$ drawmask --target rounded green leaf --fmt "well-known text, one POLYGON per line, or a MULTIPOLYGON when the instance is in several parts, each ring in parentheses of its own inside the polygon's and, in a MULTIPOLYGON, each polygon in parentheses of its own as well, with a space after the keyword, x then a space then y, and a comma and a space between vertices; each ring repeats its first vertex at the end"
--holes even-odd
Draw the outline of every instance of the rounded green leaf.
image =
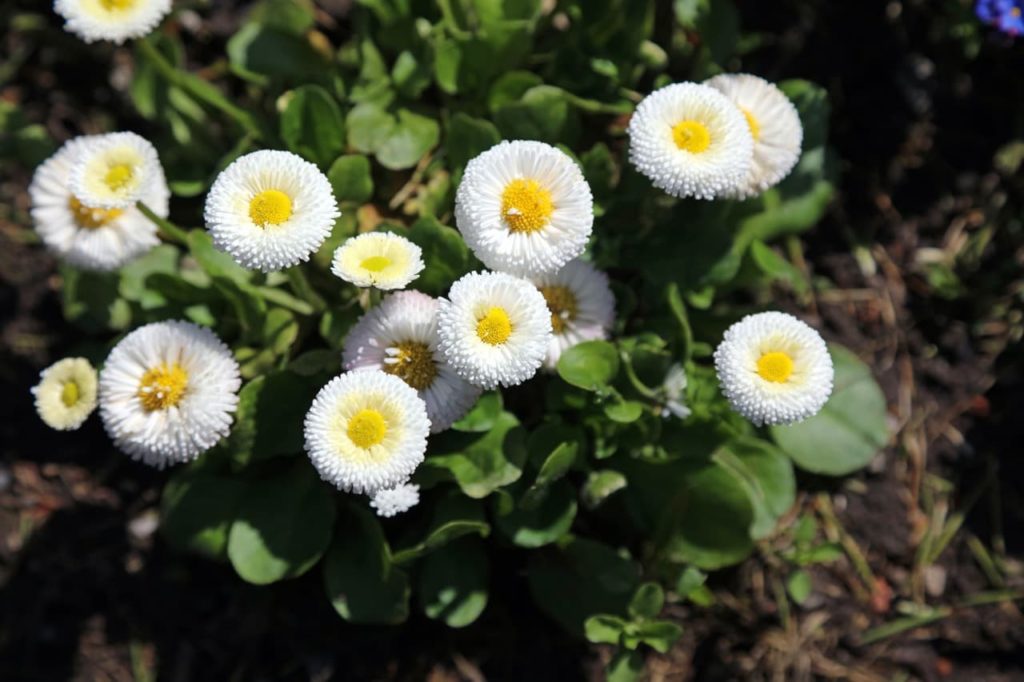
POLYGON ((160 530, 169 543, 175 547, 218 558, 223 557, 227 546, 229 530, 245 488, 244 483, 236 477, 220 476, 188 468, 177 472, 165 486, 161 501, 161 517, 160 530))
POLYGON ((237 573, 248 582, 265 584, 300 575, 313 566, 327 548, 336 512, 329 490, 306 461, 300 461, 282 476, 249 482, 238 507, 238 515, 229 532, 227 550, 228 556, 237 573))
POLYGON ((647 582, 640 585, 629 604, 629 614, 635 618, 650 619, 657 617, 664 605, 664 592, 658 583, 647 582))
POLYGON ((833 394, 818 414, 798 424, 772 427, 771 434, 778 445, 800 468, 813 473, 837 476, 845 475, 864 467, 888 441, 889 433, 885 397, 872 375, 871 370, 850 351, 840 346, 831 345, 829 349, 833 359, 835 374, 833 394))
POLYGON ((609 385, 619 372, 619 356, 615 345, 605 341, 588 341, 569 348, 560 356, 557 368, 559 374, 566 382, 583 389, 594 391, 609 385))
POLYGON ((364 203, 373 196, 374 188, 370 162, 364 155, 344 155, 337 158, 331 166, 327 174, 335 196, 338 202, 364 203))
POLYGON ((792 464, 788 457, 778 449, 763 441, 755 439, 743 439, 731 442, 717 450, 713 457, 716 462, 735 475, 737 479, 746 489, 754 510, 754 520, 750 530, 752 539, 761 539, 768 536, 774 529, 778 519, 788 511, 795 501, 796 485, 792 464))
POLYGON ((428 151, 437 145, 440 137, 440 127, 434 119, 406 109, 400 109, 397 113, 397 123, 376 150, 376 156, 381 165, 392 170, 400 170, 413 167, 428 151))
POLYGON ((344 120, 340 107, 328 91, 318 85, 304 85, 291 92, 280 120, 280 130, 282 138, 289 149, 311 162, 324 167, 339 155, 345 147, 345 135, 344 120))
POLYGON ((417 591, 420 605, 429 618, 442 621, 450 627, 461 628, 473 623, 486 607, 488 600, 488 559, 480 541, 466 538, 452 543, 440 550, 429 555, 423 562, 419 575, 417 591))
POLYGON ((576 515, 577 505, 573 486, 564 481, 560 481, 549 489, 540 504, 534 508, 518 508, 505 515, 497 515, 494 519, 499 530, 515 544, 524 547, 534 548, 555 542, 568 532, 576 515))

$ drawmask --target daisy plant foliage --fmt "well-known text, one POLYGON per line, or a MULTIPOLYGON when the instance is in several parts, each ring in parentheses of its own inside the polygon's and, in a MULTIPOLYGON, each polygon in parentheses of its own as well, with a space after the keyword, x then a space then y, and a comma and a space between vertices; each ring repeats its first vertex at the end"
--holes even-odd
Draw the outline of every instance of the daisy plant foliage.
POLYGON ((60 258, 64 314, 89 340, 68 353, 81 359, 45 370, 34 397, 44 420, 58 429, 76 429, 95 408, 113 444, 136 461, 165 469, 161 530, 168 543, 231 564, 243 580, 264 585, 317 571, 339 616, 355 623, 400 623, 416 610, 456 628, 486 617, 494 571, 514 569, 541 609, 573 633, 624 646, 614 665, 627 672, 639 644, 665 651, 679 630, 658 617, 664 601, 686 599, 708 572, 738 563, 785 526, 804 471, 841 477, 865 466, 888 441, 884 398, 865 364, 834 343, 808 303, 822 283, 811 279, 796 237, 822 220, 838 179, 827 141, 828 95, 819 84, 750 73, 736 47, 740 18, 730 1, 585 0, 550 3, 533 0, 360 0, 333 16, 305 1, 262 0, 225 42, 194 36, 206 10, 135 0, 124 17, 108 3, 60 1, 51 22, 73 57, 112 69, 114 50, 135 63, 122 95, 133 115, 109 119, 108 133, 33 145, 32 217, 43 245, 60 258))

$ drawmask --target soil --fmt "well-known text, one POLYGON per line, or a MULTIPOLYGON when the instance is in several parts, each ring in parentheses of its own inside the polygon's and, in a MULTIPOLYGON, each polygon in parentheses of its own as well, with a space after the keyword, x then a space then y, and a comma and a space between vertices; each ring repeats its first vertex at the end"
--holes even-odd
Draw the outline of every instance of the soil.
MULTIPOLYGON (((767 552, 713 578, 714 606, 671 605, 666 614, 682 623, 686 634, 670 652, 648 657, 650 680, 819 679, 1024 680, 1024 617, 1012 599, 974 607, 964 602, 1023 581, 1024 465, 1015 448, 1024 439, 1020 285, 1022 179, 993 162, 1000 147, 1023 131, 1014 97, 1024 87, 1024 43, 983 31, 980 53, 972 60, 950 24, 957 13, 928 2, 740 1, 743 30, 764 36, 742 66, 771 79, 803 77, 828 86, 833 106, 831 142, 842 160, 840 190, 825 221, 792 246, 815 281, 830 283, 805 300, 781 288, 774 294, 870 363, 886 394, 895 435, 890 446, 864 471, 841 481, 801 475, 801 509, 823 516, 836 513, 835 534, 864 556, 867 573, 847 559, 811 568, 813 595, 801 606, 779 599, 775 588, 786 572, 767 552), (964 523, 933 565, 918 566, 919 545, 947 509, 965 511, 964 523), (865 631, 927 607, 951 607, 946 617, 863 646, 865 631), (952 291, 936 278, 934 263, 949 264, 957 279, 952 291), (999 577, 986 574, 985 555, 1000 567, 999 577), (971 250, 991 228, 988 247, 971 250)), ((77 335, 61 318, 55 262, 30 238, 24 191, 31 169, 4 167, 0 187, 11 208, 0 211, 0 538, 0 680, 330 680, 597 680, 611 652, 571 639, 532 607, 518 560, 503 561, 492 582, 493 601, 480 621, 466 630, 450 630, 415 614, 403 628, 349 627, 331 610, 317 573, 269 588, 247 586, 226 566, 174 552, 153 532, 162 476, 114 452, 95 419, 73 436, 48 431, 35 415, 27 393, 41 368, 61 356, 77 335)), ((0 94, 26 103, 27 114, 60 140, 90 121, 93 92, 110 93, 106 84, 84 74, 80 90, 36 101, 48 68, 30 54, 21 80, 0 94)))

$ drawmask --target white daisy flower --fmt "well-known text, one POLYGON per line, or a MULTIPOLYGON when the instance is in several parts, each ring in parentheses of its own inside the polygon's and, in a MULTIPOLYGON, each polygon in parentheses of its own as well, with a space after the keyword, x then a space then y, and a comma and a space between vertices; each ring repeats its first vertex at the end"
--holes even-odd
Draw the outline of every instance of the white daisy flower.
POLYGON ((795 423, 816 414, 830 397, 833 383, 833 366, 826 344, 817 331, 791 315, 779 312, 766 312, 747 316, 730 327, 715 352, 715 365, 723 392, 733 409, 758 426, 795 423))
POLYGON ((531 279, 544 297, 550 313, 553 334, 549 343, 545 363, 548 368, 555 368, 562 353, 569 348, 584 341, 606 339, 614 319, 615 300, 610 288, 608 277, 588 262, 576 259, 570 262, 556 273, 543 275, 531 279))
POLYGON ((244 267, 267 272, 288 268, 306 260, 324 243, 340 214, 329 180, 315 165, 288 151, 261 150, 241 156, 218 175, 207 196, 204 212, 204 219, 216 247, 228 253, 244 267))
POLYGON ((378 516, 388 518, 407 511, 419 503, 419 485, 405 483, 392 488, 379 490, 373 495, 370 506, 376 510, 378 516))
POLYGON ((399 377, 416 390, 425 403, 433 434, 447 429, 471 409, 482 391, 460 377, 448 364, 438 346, 437 322, 439 305, 436 299, 416 291, 403 291, 390 295, 361 318, 346 337, 343 352, 344 368, 355 371, 380 370, 399 377))
POLYGON ((592 231, 593 207, 591 190, 577 164, 559 149, 537 141, 505 141, 480 154, 468 163, 457 192, 455 214, 457 227, 476 256, 490 269, 525 276, 555 271, 582 253, 592 231))
POLYGON ((75 34, 88 43, 100 40, 106 40, 121 44, 127 39, 140 38, 151 32, 171 10, 171 0, 55 0, 54 10, 65 19, 65 30, 75 34))
POLYGON ((744 183, 730 195, 739 198, 750 198, 775 185, 788 175, 800 158, 803 132, 798 112, 788 97, 773 84, 759 77, 748 74, 722 74, 705 81, 705 84, 721 92, 738 107, 746 119, 754 141, 752 164, 744 183))
MULTIPOLYGON (((124 209, 101 209, 88 207, 70 190, 70 173, 76 159, 90 138, 76 138, 69 141, 36 169, 29 191, 32 206, 31 213, 36 230, 48 248, 67 263, 83 269, 106 271, 117 269, 143 254, 159 243, 156 226, 134 206, 124 209)), ((158 166, 152 180, 139 198, 160 218, 168 215, 169 190, 162 170, 158 166)))
POLYGON ((736 106, 714 88, 696 83, 679 83, 664 87, 650 94, 640 102, 629 124, 629 159, 638 171, 649 178, 655 186, 673 196, 715 199, 736 191, 745 181, 750 168, 753 150, 753 139, 745 118, 736 106))
POLYGON ((414 389, 397 377, 377 371, 345 373, 331 380, 316 396, 306 416, 304 426, 306 450, 320 477, 343 491, 371 495, 381 490, 392 488, 406 481, 424 458, 430 426, 425 404, 414 389))
POLYGON ((552 334, 551 316, 543 296, 530 282, 504 273, 475 272, 463 276, 452 285, 447 300, 441 299, 438 328, 441 350, 450 365, 466 380, 485 389, 517 385, 531 378, 544 362, 552 334))
POLYGON ((123 209, 130 208, 149 191, 152 184, 163 180, 163 172, 156 150, 150 142, 133 132, 118 132, 81 138, 82 142, 73 161, 70 173, 70 184, 72 192, 86 207, 101 209, 123 209))
POLYGON ((134 459, 158 468, 195 459, 229 433, 238 400, 237 393, 241 383, 238 365, 227 346, 210 330, 185 321, 170 321, 145 325, 128 334, 111 351, 100 374, 100 412, 106 431, 118 447, 134 459))
POLYGON ((86 359, 80 358, 64 358, 41 372, 39 384, 31 389, 35 402, 37 413, 46 424, 55 430, 77 430, 97 406, 97 372, 86 359))
POLYGON ((425 266, 421 248, 409 240, 397 234, 381 232, 370 232, 353 237, 345 241, 334 253, 332 264, 332 274, 359 287, 373 287, 383 290, 401 289, 416 279, 425 266))

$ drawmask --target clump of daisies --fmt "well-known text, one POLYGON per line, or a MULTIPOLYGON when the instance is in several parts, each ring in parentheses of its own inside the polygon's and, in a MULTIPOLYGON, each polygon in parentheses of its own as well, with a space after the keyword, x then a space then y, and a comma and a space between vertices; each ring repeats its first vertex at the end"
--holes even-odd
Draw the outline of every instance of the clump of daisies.
POLYGON ((164 174, 152 145, 133 133, 114 133, 73 138, 36 169, 29 190, 31 213, 36 230, 48 248, 71 265, 87 270, 110 271, 127 264, 159 243, 156 226, 134 205, 138 200, 161 219, 168 215, 169 190, 164 174))
POLYGON ((752 160, 744 182, 728 195, 737 198, 750 198, 777 184, 788 175, 799 160, 803 134, 801 122, 796 108, 785 94, 773 84, 759 77, 748 74, 722 74, 709 79, 706 84, 722 93, 738 108, 745 118, 754 142, 752 160))
POLYGON ((550 369, 555 368, 563 352, 569 348, 585 341, 606 339, 614 319, 615 300, 609 285, 608 277, 588 262, 576 259, 572 261, 556 272, 535 277, 531 280, 540 291, 550 312, 552 332, 544 364, 550 369))
POLYGON ((425 403, 433 434, 445 430, 469 411, 482 391, 458 375, 448 363, 439 347, 438 322, 439 303, 436 299, 416 291, 404 291, 390 295, 364 315, 352 328, 345 339, 343 354, 344 368, 355 371, 381 371, 396 376, 416 390, 425 403))
POLYGON ((134 459, 158 468, 192 460, 213 446, 229 432, 238 401, 237 395, 241 382, 238 365, 228 347, 210 330, 185 321, 170 321, 145 325, 128 334, 111 350, 100 375, 100 413, 107 433, 118 447, 134 459))
POLYGON ((39 384, 32 388, 36 409, 41 419, 50 427, 57 430, 77 430, 93 412, 97 403, 97 372, 88 361, 82 358, 64 358, 41 372, 39 384))
POLYGON ((340 214, 329 180, 315 165, 290 152, 271 150, 261 150, 239 157, 217 176, 207 196, 204 211, 206 225, 217 248, 228 253, 243 267, 268 272, 284 269, 306 261, 326 240, 340 214))
POLYGON ((551 341, 552 329, 551 314, 541 293, 531 282, 503 273, 475 272, 463 276, 452 285, 447 299, 441 301, 438 329, 441 352, 457 374, 473 384, 486 389, 515 386, 533 377, 546 358, 551 341))
POLYGON ((338 277, 359 287, 372 287, 382 290, 402 289, 416 279, 425 266, 421 248, 407 239, 397 234, 372 232, 359 235, 346 240, 334 253, 331 272, 338 277))
POLYGON ((591 234, 593 222, 593 203, 590 188, 577 164, 565 153, 547 144, 534 141, 504 141, 469 161, 457 191, 455 213, 456 225, 474 254, 490 269, 525 276, 554 272, 582 253, 591 234))
POLYGON ((765 312, 746 316, 727 330, 714 355, 715 365, 722 391, 734 410, 758 426, 790 424, 801 421, 818 413, 832 393, 834 372, 832 361, 825 343, 817 331, 791 315, 779 312, 765 312))
MULTIPOLYGON (((342 491, 372 496, 404 485, 424 458, 430 426, 426 405, 415 389, 397 376, 376 370, 345 373, 333 379, 318 392, 306 416, 304 424, 305 448, 320 477, 342 491)), ((391 492, 390 507, 396 507, 394 496, 409 498, 406 491, 391 492)), ((377 503, 388 504, 389 495, 377 503)))
POLYGON ((96 41, 109 41, 120 44, 129 39, 140 38, 151 32, 171 10, 171 0, 55 0, 54 10, 65 19, 64 29, 75 34, 88 43, 96 41))
POLYGON ((753 152, 753 138, 744 115, 729 99, 710 86, 694 83, 677 83, 662 88, 650 94, 640 102, 629 124, 629 159, 639 172, 648 177, 655 186, 673 196, 706 199, 720 198, 735 193, 743 186, 750 168, 753 152))

